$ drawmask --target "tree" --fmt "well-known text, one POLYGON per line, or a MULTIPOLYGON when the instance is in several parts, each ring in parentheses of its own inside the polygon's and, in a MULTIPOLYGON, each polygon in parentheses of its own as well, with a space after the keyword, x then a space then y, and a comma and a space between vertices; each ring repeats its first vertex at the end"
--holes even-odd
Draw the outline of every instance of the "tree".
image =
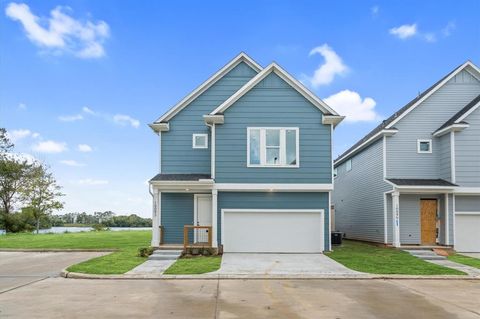
POLYGON ((27 186, 28 178, 28 174, 30 166, 27 161, 10 155, 12 154, 8 152, 12 149, 13 145, 8 138, 5 129, 0 128, 0 205, 1 215, 6 232, 11 231, 11 222, 10 218, 15 204, 22 200, 25 188, 27 186))
POLYGON ((37 163, 31 166, 29 171, 28 178, 29 180, 27 185, 25 194, 27 199, 28 207, 30 207, 35 220, 36 230, 37 234, 39 233, 40 223, 40 219, 47 217, 55 210, 63 208, 63 203, 57 199, 64 195, 60 192, 61 188, 57 183, 53 175, 44 164, 37 163))

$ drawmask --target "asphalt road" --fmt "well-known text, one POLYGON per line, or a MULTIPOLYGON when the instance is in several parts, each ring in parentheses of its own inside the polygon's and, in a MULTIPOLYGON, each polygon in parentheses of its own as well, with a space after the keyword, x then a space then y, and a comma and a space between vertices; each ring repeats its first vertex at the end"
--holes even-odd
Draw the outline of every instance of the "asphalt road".
POLYGON ((68 279, 58 277, 59 271, 70 264, 90 258, 100 253, 0 253, 0 318, 286 318, 433 318, 437 319, 466 318, 480 318, 480 281, 466 280, 236 280, 98 280, 68 279))

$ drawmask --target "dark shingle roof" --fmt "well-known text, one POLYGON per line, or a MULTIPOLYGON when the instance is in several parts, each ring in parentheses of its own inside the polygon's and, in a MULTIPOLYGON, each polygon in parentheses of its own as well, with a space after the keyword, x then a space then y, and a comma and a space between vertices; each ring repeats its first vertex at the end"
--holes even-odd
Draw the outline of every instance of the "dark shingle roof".
POLYGON ((480 102, 480 94, 470 102, 463 108, 451 118, 440 127, 436 132, 442 130, 442 129, 454 124, 460 117, 466 113, 476 105, 480 102))
POLYGON ((389 181, 398 186, 442 186, 446 187, 451 186, 459 186, 442 179, 386 179, 389 181))
POLYGON ((382 130, 410 108, 412 106, 430 92, 436 87, 453 73, 457 71, 462 65, 457 67, 438 81, 426 90, 424 91, 415 98, 392 115, 381 123, 360 140, 347 150, 337 157, 336 161, 355 149, 369 139, 382 130))
POLYGON ((211 179, 211 175, 209 174, 158 174, 149 181, 197 181, 201 179, 211 179))

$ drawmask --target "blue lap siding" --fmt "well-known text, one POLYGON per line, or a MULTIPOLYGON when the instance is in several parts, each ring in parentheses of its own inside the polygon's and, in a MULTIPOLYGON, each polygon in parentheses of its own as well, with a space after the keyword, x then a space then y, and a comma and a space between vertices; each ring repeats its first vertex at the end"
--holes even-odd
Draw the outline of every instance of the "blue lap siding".
POLYGON ((325 250, 329 250, 329 228, 328 230, 329 220, 328 193, 324 192, 320 193, 316 192, 303 193, 283 192, 219 192, 218 197, 218 224, 217 239, 219 244, 221 244, 221 209, 324 209, 325 221, 324 219, 325 250))
POLYGON ((169 244, 178 244, 183 243, 183 231, 184 225, 192 225, 194 221, 194 194, 182 193, 162 193, 161 198, 161 222, 164 228, 164 243, 169 244))

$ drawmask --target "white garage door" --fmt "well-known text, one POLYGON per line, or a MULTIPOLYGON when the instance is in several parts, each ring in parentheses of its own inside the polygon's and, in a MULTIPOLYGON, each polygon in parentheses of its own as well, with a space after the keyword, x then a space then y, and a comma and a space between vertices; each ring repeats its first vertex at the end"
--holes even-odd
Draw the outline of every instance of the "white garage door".
POLYGON ((459 252, 480 252, 480 213, 459 213, 457 212, 455 216, 455 250, 459 252))
POLYGON ((281 253, 317 253, 324 251, 324 235, 323 210, 271 210, 261 209, 257 210, 251 209, 222 209, 222 241, 225 252, 263 252, 272 253, 276 252, 281 253))

